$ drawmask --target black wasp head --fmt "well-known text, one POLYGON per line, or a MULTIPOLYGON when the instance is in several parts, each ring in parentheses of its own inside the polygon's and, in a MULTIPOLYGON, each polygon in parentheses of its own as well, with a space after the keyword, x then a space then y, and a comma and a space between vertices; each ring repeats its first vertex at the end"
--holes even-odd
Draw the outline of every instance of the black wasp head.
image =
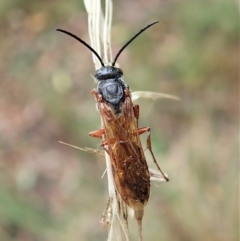
POLYGON ((102 97, 112 108, 115 114, 117 114, 121 112, 121 105, 123 101, 124 97, 124 91, 126 87, 125 83, 122 79, 123 73, 121 69, 111 66, 105 66, 107 67, 103 67, 96 71, 96 72, 95 76, 98 81, 98 91, 102 96, 102 97))
POLYGON ((106 66, 101 68, 96 71, 95 78, 99 81, 115 78, 119 78, 123 76, 123 73, 121 69, 119 68, 118 68, 111 66, 106 66))
POLYGON ((84 45, 93 52, 100 62, 102 66, 103 67, 98 70, 97 69, 95 76, 98 81, 98 91, 102 96, 105 101, 110 104, 110 105, 116 114, 120 113, 121 111, 121 105, 124 100, 124 91, 126 87, 125 83, 122 79, 123 73, 121 69, 114 67, 117 60, 120 55, 125 48, 139 35, 144 31, 153 25, 159 22, 155 21, 144 28, 142 29, 136 34, 120 49, 115 58, 112 64, 112 66, 105 66, 102 59, 101 58, 97 52, 89 45, 81 39, 75 35, 67 31, 61 29, 57 29, 57 31, 59 31, 71 36, 72 37, 76 39, 84 45))

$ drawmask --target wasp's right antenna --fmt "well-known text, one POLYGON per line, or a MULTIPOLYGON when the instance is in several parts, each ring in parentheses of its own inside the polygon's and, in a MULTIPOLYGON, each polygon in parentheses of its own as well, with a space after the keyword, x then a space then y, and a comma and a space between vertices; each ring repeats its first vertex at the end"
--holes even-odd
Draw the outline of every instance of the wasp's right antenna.
POLYGON ((60 29, 56 29, 56 31, 59 31, 71 36, 72 37, 79 41, 80 42, 85 46, 92 51, 99 60, 103 68, 104 66, 104 64, 101 58, 97 52, 89 45, 81 39, 75 35, 65 30, 60 29))
POLYGON ((112 64, 112 66, 114 66, 119 56, 124 49, 138 36, 144 31, 153 25, 159 22, 160 21, 156 21, 148 25, 144 28, 142 29, 127 42, 119 51, 116 56, 112 64))

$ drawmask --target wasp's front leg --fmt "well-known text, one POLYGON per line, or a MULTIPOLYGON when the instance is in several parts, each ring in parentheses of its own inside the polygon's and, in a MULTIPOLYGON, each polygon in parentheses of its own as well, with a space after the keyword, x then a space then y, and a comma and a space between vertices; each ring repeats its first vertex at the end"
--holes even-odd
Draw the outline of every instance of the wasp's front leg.
POLYGON ((105 130, 104 129, 100 129, 98 130, 92 131, 88 134, 92 137, 93 137, 97 138, 102 139, 103 135, 105 135, 105 130))

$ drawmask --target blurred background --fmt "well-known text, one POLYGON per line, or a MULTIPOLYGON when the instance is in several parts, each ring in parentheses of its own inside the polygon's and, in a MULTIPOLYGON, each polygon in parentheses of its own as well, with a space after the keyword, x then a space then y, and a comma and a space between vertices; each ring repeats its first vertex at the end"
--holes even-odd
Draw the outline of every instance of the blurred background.
MULTIPOLYGON (((148 30, 132 43, 122 54, 118 61, 124 73, 124 78, 133 91, 144 90, 161 92, 179 96, 182 101, 166 100, 139 100, 140 108, 140 125, 152 127, 152 146, 159 164, 170 177, 170 182, 158 185, 152 184, 150 200, 146 208, 143 223, 143 232, 144 240, 187 241, 234 241, 239 239, 239 202, 238 198, 239 166, 238 138, 239 110, 239 19, 237 2, 228 0, 197 0, 193 1, 179 0, 164 0, 132 1, 123 0, 114 2, 112 41, 114 56, 123 44, 144 26, 156 20, 161 22, 148 30)), ((101 149, 99 140, 89 137, 87 133, 100 127, 100 118, 95 106, 95 101, 90 92, 96 85, 93 80, 94 70, 90 51, 75 40, 56 31, 55 28, 62 28, 74 33, 88 42, 87 15, 81 0, 38 1, 16 1, 0 0, 0 50, 1 54, 0 61, 0 241, 84 241, 107 240, 107 229, 102 228, 99 221, 108 199, 107 182, 106 176, 101 179, 106 164, 102 158, 59 144, 60 140, 77 146, 101 149)), ((133 219, 130 223, 132 241, 137 239, 137 226, 133 219)), ((149 166, 154 167, 151 158, 146 154, 149 166)), ((146 140, 146 135, 143 139, 143 147, 146 140)))

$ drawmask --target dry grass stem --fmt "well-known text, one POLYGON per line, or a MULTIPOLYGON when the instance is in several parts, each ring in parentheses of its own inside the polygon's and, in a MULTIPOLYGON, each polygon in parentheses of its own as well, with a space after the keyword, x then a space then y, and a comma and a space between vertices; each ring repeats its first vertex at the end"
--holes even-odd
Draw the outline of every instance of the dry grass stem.
POLYGON ((172 95, 163 93, 147 91, 136 91, 132 92, 132 100, 135 101, 140 98, 153 99, 153 100, 165 98, 168 99, 178 100, 179 102, 180 98, 179 97, 172 95))
MULTIPOLYGON (((113 5, 111 0, 105 0, 105 17, 103 13, 100 0, 83 0, 88 14, 88 24, 89 34, 91 45, 103 59, 103 63, 107 64, 111 63, 112 58, 111 45, 111 32, 112 10, 113 5)), ((110 201, 107 206, 107 210, 105 213, 105 217, 101 222, 106 222, 105 224, 109 226, 108 241, 122 241, 124 240, 129 241, 129 235, 127 221, 126 217, 127 209, 126 205, 121 199, 120 195, 117 193, 113 177, 111 164, 110 159, 107 153, 105 151, 106 169, 107 169, 108 185, 110 201), (125 210, 123 214, 122 210, 125 210)), ((93 60, 96 70, 101 68, 101 64, 94 54, 93 56, 93 60)))

